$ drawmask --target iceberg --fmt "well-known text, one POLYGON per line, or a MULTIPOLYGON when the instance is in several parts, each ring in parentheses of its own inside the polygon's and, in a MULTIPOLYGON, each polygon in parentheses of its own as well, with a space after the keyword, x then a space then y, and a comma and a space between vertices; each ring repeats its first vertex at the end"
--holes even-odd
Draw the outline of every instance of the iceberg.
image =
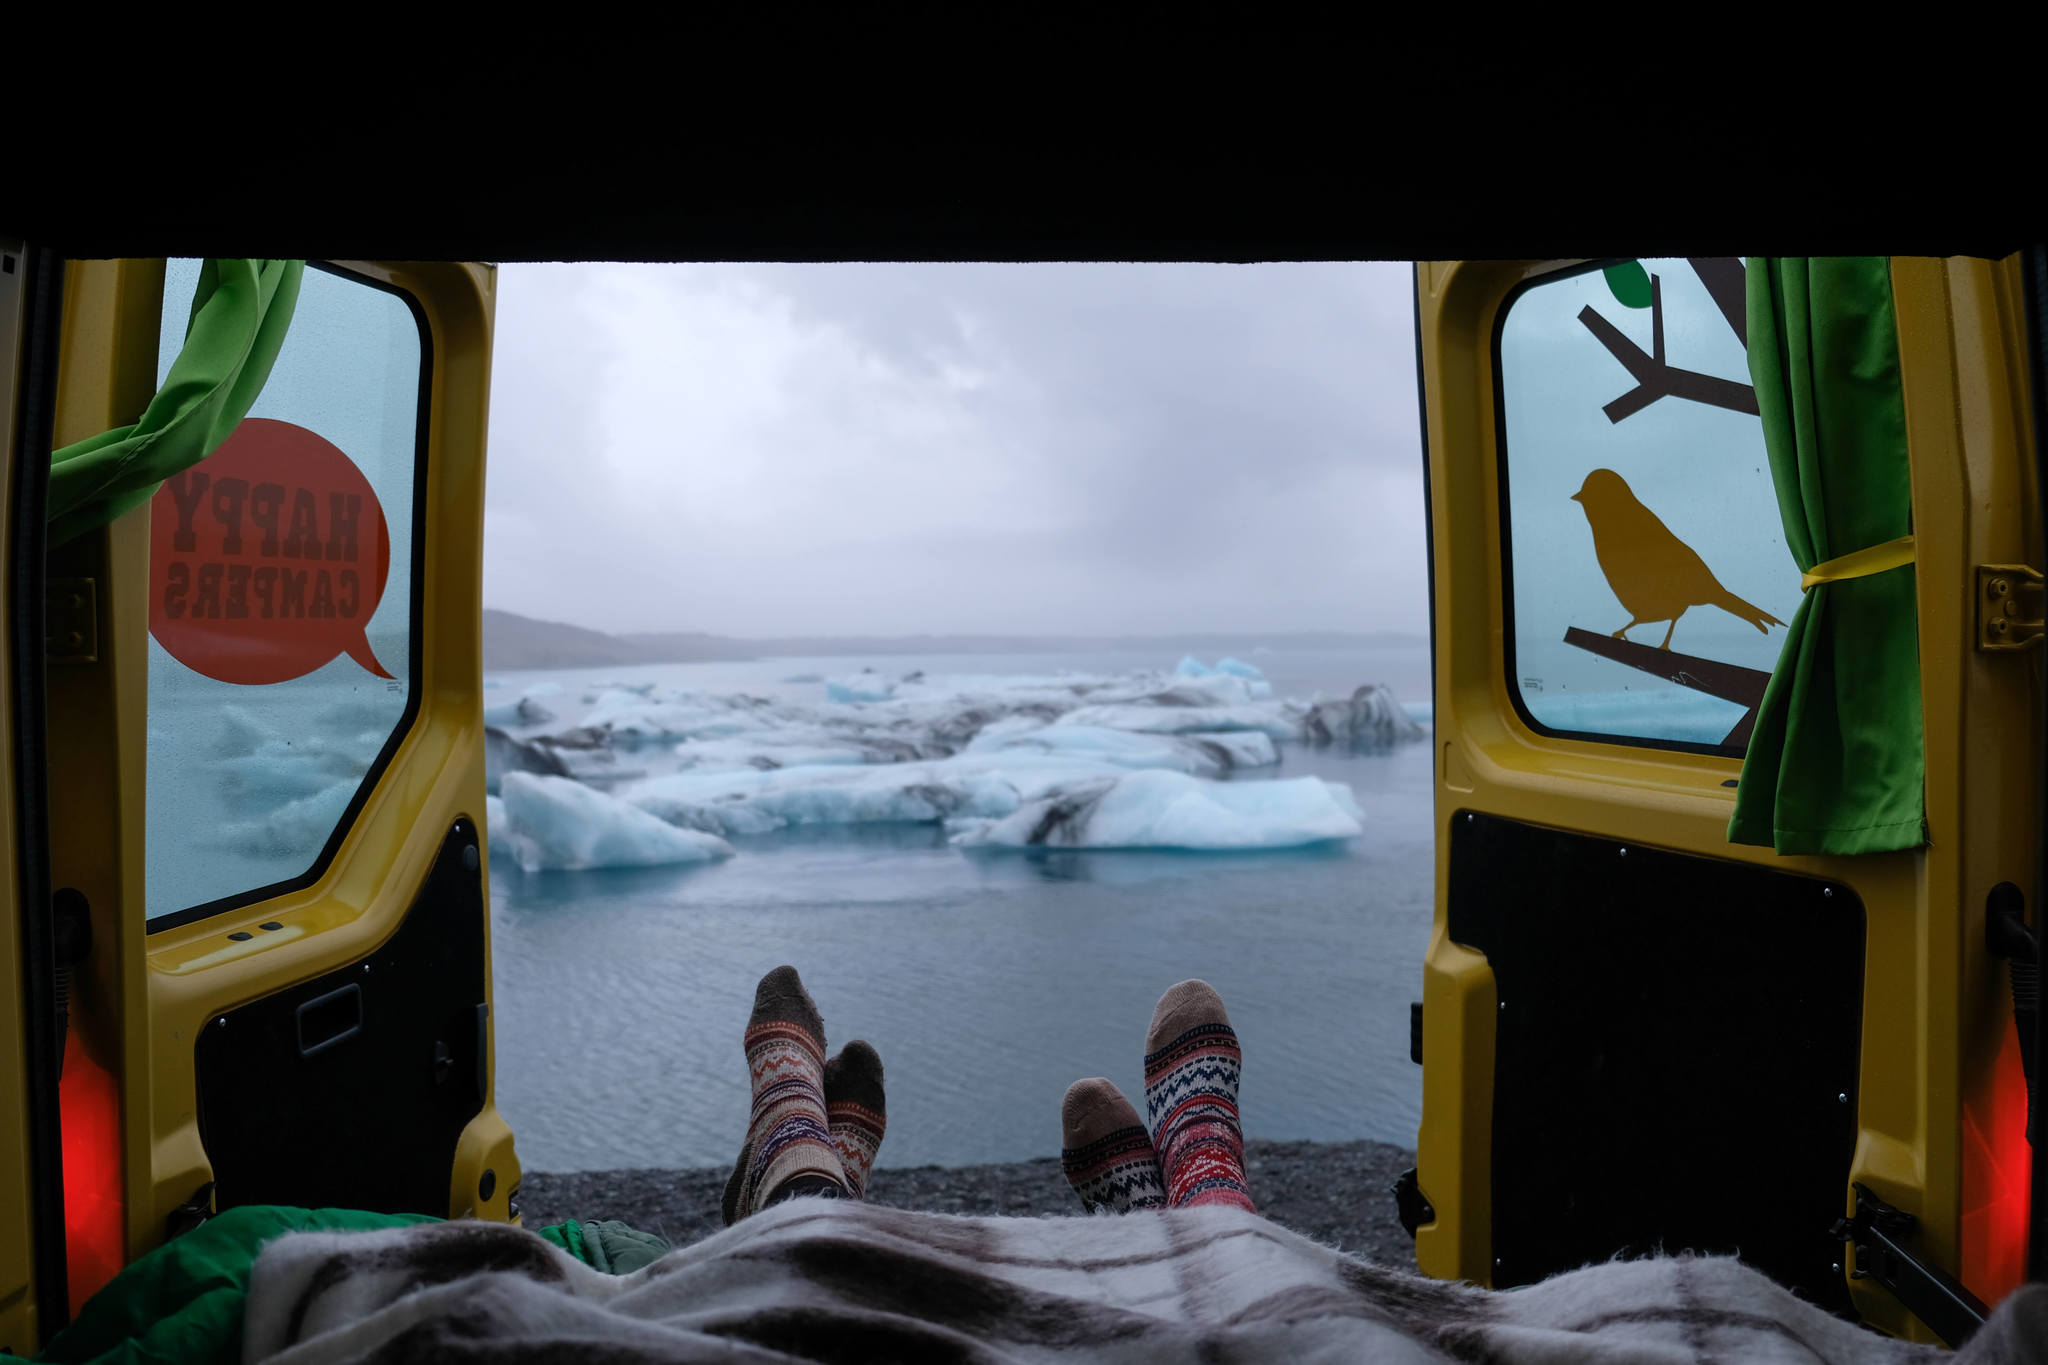
MULTIPOLYGON (((1347 746, 1365 753, 1426 734, 1384 688, 1363 687, 1348 700, 1276 700, 1258 667, 1227 657, 1215 669, 1191 659, 1174 673, 1004 675, 859 672, 831 680, 825 700, 701 692, 646 683, 599 685, 584 709, 536 732, 488 730, 487 788, 505 799, 505 845, 524 866, 595 866, 634 860, 720 855, 715 847, 644 846, 616 813, 620 806, 679 833, 723 840, 807 825, 897 822, 941 824, 965 846, 1071 842, 1084 847, 1267 848, 1355 836, 1358 814, 1347 788, 1288 782, 1219 780, 1271 771, 1285 743, 1347 746), (591 789, 595 804, 572 805, 558 784, 591 789), (544 793, 554 793, 547 815, 523 815, 544 793)), ((309 766, 281 794, 318 796, 328 772, 309 766)), ((248 752, 278 736, 245 723, 234 738, 248 752)))
POLYGON ((1540 725, 1557 730, 1642 737, 1719 746, 1747 711, 1744 706, 1678 686, 1652 683, 1636 689, 1612 692, 1585 692, 1522 693, 1523 703, 1540 725))
POLYGON ((210 838, 214 846, 264 858, 281 858, 307 855, 309 850, 320 848, 339 823, 360 785, 360 779, 336 782, 312 794, 288 802, 257 817, 220 826, 210 838))
POLYGON ((965 848, 1067 847, 1106 849, 1245 850, 1288 848, 1356 837, 1363 832, 1362 813, 1348 786, 1311 777, 1281 781, 1217 783, 1170 771, 1150 770, 1083 782, 1026 803, 1007 816, 979 821, 955 820, 952 843, 965 848))
POLYGON ((1317 701, 1304 711, 1299 725, 1302 742, 1314 747, 1347 746, 1355 750, 1376 750, 1390 748, 1398 744, 1427 738, 1427 733, 1385 686, 1368 684, 1360 686, 1347 701, 1317 701))
POLYGON ((716 699, 690 697, 661 701, 650 700, 636 695, 614 693, 600 698, 598 704, 583 717, 580 729, 606 731, 614 744, 630 747, 667 740, 735 735, 751 727, 747 719, 716 699))
POLYGON ((568 770, 552 747, 536 741, 524 741, 514 738, 500 729, 487 725, 485 730, 486 792, 494 797, 500 790, 504 776, 511 772, 525 772, 554 776, 569 776, 568 770))
POLYGON ((865 670, 860 673, 827 681, 828 700, 843 703, 885 702, 896 695, 896 683, 871 670, 865 670))
POLYGON ((724 839, 706 832, 678 828, 632 805, 569 778, 508 771, 502 781, 503 822, 514 858, 524 871, 639 866, 702 862, 730 856, 736 851, 724 839))
POLYGON ((1276 740, 1299 738, 1300 722, 1280 703, 1245 703, 1234 706, 1113 704, 1080 707, 1061 716, 1054 724, 1093 727, 1157 734, 1187 734, 1199 732, 1259 731, 1276 740))
POLYGON ((510 702, 501 702, 485 706, 483 716, 485 725, 509 728, 517 728, 543 725, 555 720, 554 713, 534 700, 529 695, 510 702))
MULTIPOLYGON (((704 774, 686 773, 645 780, 620 793, 627 802, 672 825, 730 836, 763 833, 790 826, 895 822, 938 823, 959 816, 990 818, 1014 812, 1020 800, 1019 786, 993 765, 945 760, 880 766, 823 766, 704 774)), ((1066 764, 1058 775, 1072 775, 1075 765, 1066 764)))
POLYGON ((1007 721, 984 729, 966 748, 969 755, 1025 752, 1091 758, 1134 769, 1165 769, 1201 776, 1217 776, 1240 769, 1270 766, 1280 761, 1271 737, 1260 731, 1170 734, 1143 733, 1079 724, 1017 724, 1007 721))
POLYGON ((1192 656, 1185 656, 1176 668, 1175 677, 1182 679, 1206 679, 1218 677, 1232 677, 1245 680, 1249 685, 1249 695, 1255 699, 1271 696, 1271 686, 1265 680, 1263 671, 1255 666, 1233 657, 1224 657, 1212 668, 1192 656))
POLYGON ((487 794, 485 801, 484 829, 487 847, 493 860, 501 858, 512 858, 516 867, 516 859, 512 855, 504 805, 499 797, 487 794))

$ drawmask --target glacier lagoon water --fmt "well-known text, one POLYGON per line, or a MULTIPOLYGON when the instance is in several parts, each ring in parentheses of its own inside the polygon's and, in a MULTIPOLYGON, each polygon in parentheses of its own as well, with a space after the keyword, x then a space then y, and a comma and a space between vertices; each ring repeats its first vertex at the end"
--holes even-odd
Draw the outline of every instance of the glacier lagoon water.
MULTIPOLYGON (((1156 996, 1173 981, 1199 975, 1219 988, 1246 1049, 1243 1110, 1250 1137, 1414 1143, 1421 1073, 1408 1059, 1408 1002, 1418 998, 1432 912, 1431 744, 1360 756, 1284 745, 1281 766, 1240 780, 1313 775, 1350 784, 1366 817, 1366 834, 1350 843, 1284 851, 1216 854, 1086 850, 976 851, 952 847, 936 825, 810 826, 733 839, 739 856, 713 864, 532 874, 493 860, 492 901, 498 1104, 514 1128, 522 1163, 534 1171, 729 1164, 745 1126, 750 1095, 738 1038, 758 976, 783 961, 796 964, 820 1006, 831 1045, 865 1036, 884 1057, 890 1105, 880 1165, 965 1164, 1057 1155, 1059 1099, 1072 1079, 1105 1074, 1141 1104, 1143 1036, 1156 996)), ((827 679, 858 671, 1013 674, 1171 669, 1174 658, 1107 653, 762 660, 493 674, 489 703, 553 681, 565 696, 606 680, 822 700, 827 679)), ((1416 648, 1238 652, 1267 672, 1276 696, 1346 695, 1361 682, 1385 682, 1411 704, 1428 700, 1428 652, 1416 648)))

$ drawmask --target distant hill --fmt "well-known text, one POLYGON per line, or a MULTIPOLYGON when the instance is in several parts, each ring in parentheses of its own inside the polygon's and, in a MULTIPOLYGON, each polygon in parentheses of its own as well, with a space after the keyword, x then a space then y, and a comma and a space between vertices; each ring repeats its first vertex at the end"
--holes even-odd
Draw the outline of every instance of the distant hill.
POLYGON ((652 652, 638 643, 596 631, 559 623, 542 621, 486 607, 482 614, 482 666, 487 670, 576 667, 703 658, 748 658, 750 654, 671 654, 660 651, 652 652))
POLYGON ((805 656, 1054 653, 1141 651, 1162 655, 1247 653, 1260 644, 1276 648, 1412 647, 1427 644, 1424 636, 1393 632, 1369 633, 1313 632, 1260 635, 1254 632, 1139 636, 920 635, 902 636, 739 638, 696 632, 646 632, 615 635, 485 608, 482 625, 483 667, 491 671, 638 663, 685 662, 805 656))

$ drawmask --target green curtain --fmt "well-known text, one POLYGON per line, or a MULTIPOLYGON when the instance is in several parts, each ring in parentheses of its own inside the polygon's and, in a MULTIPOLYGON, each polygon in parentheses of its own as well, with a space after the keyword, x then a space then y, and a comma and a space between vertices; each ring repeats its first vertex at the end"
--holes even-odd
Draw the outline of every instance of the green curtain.
POLYGON ((301 260, 207 259, 202 266, 182 347, 162 386, 137 423, 102 433, 53 452, 48 500, 49 544, 58 545, 108 522, 152 497, 162 481, 212 455, 235 429, 263 389, 291 321, 304 268, 301 260))
MULTIPOLYGON (((1747 753, 1728 836, 1731 842, 1771 846, 1782 854, 1859 854, 1915 848, 1925 844, 1924 754, 1914 568, 1909 564, 1871 575, 1818 584, 1804 595, 1765 693, 1747 753)), ((1751 258, 1746 273, 1749 360, 1787 543, 1801 570, 1911 533, 1911 492, 1896 330, 1888 261, 1880 258, 1751 258)))

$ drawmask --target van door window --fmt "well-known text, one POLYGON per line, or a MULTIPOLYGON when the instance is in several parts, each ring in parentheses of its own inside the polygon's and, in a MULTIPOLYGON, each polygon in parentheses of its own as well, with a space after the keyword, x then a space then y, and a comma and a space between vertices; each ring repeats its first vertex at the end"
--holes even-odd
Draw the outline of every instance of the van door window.
MULTIPOLYGON (((309 264, 289 333, 266 386, 244 422, 214 456, 166 483, 151 504, 151 582, 146 803, 146 913, 153 930, 267 897, 317 877, 416 711, 417 486, 423 465, 429 347, 422 318, 406 295, 346 271, 309 264)), ((159 380, 179 351, 200 262, 168 263, 159 380)))
POLYGON ((1786 546, 1747 365, 1743 262, 1736 257, 1632 261, 1545 277, 1517 291, 1503 308, 1495 349, 1505 551, 1509 690, 1526 722, 1541 732, 1741 755, 1746 748, 1754 710, 1799 599, 1800 573, 1786 546))

